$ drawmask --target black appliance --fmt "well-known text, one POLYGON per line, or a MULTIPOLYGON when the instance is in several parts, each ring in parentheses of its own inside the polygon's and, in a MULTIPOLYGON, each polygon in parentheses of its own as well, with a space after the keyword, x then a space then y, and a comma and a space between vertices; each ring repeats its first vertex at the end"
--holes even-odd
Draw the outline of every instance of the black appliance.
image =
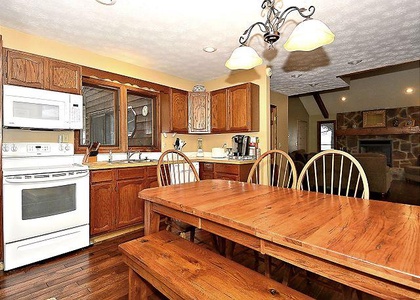
POLYGON ((245 156, 249 155, 249 145, 250 137, 245 135, 236 135, 232 137, 232 150, 233 156, 245 156))

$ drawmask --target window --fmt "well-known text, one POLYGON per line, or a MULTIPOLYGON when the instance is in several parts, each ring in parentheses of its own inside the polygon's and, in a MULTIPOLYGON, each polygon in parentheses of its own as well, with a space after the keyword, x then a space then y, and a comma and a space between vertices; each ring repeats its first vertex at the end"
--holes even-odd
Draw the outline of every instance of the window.
POLYGON ((129 148, 134 150, 143 151, 160 151, 160 124, 158 121, 159 93, 154 91, 139 88, 122 84, 116 81, 94 79, 92 78, 83 78, 82 95, 83 93, 83 129, 75 132, 75 149, 76 153, 84 153, 88 145, 93 142, 100 142, 102 152, 106 152, 110 150, 117 152, 126 152, 129 148))
POLYGON ((153 96, 127 91, 127 125, 128 147, 134 147, 138 146, 143 147, 153 147, 156 139, 156 130, 152 130, 156 127, 156 117, 155 110, 156 96, 153 96))
POLYGON ((318 151, 321 151, 335 148, 335 121, 319 121, 317 126, 318 130, 318 151))
POLYGON ((95 141, 100 142, 102 146, 114 146, 118 145, 118 129, 119 119, 118 115, 119 95, 119 90, 114 87, 110 87, 95 85, 91 83, 84 83, 82 88, 83 100, 83 111, 84 125, 82 131, 81 129, 79 144, 86 146, 95 141))

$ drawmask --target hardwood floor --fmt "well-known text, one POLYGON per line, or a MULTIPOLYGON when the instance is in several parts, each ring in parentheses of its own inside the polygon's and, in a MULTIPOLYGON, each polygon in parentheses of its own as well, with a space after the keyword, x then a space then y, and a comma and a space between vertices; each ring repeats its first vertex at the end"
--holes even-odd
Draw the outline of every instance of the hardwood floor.
POLYGON ((373 199, 393 202, 396 203, 400 203, 414 205, 420 205, 420 183, 411 181, 405 181, 393 180, 391 183, 390 189, 383 199, 380 194, 371 194, 371 199, 373 199))
MULTIPOLYGON (((61 300, 68 299, 108 299, 117 300, 128 299, 128 268, 124 263, 118 248, 119 244, 143 235, 143 232, 134 232, 124 236, 104 241, 84 249, 7 272, 0 271, 0 299, 38 299, 42 300, 53 299, 61 300)), ((310 283, 302 277, 298 277, 289 284, 293 288, 318 299, 344 299, 339 286, 327 280, 323 283, 315 282, 310 283)), ((239 245, 235 249, 234 260, 246 266, 252 268, 254 264, 254 252, 239 245)), ((211 238, 210 234, 197 229, 196 241, 205 247, 212 248, 210 244, 211 238)), ((283 275, 281 270, 274 273, 273 278, 281 281, 283 275)), ((377 299, 369 295, 362 294, 362 299, 377 299)), ((351 299, 357 299, 355 292, 351 299)), ((259 272, 263 272, 261 263, 259 272)))

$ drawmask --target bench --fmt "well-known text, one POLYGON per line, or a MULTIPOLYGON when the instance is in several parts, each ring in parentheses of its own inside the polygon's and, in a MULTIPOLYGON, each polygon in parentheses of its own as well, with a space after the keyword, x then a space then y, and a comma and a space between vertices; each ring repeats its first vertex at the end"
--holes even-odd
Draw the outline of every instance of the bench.
POLYGON ((311 298, 284 285, 207 249, 164 230, 120 245, 119 248, 123 255, 124 261, 129 267, 129 299, 146 299, 157 294, 156 290, 169 299, 212 299, 216 300, 229 299, 307 299, 311 298))

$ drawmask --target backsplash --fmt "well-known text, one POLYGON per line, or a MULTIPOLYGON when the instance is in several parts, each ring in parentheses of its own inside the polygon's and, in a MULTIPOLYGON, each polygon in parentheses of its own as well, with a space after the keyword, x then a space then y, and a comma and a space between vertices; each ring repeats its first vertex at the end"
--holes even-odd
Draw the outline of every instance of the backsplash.
MULTIPOLYGON (((420 134, 394 134, 372 135, 343 135, 337 137, 337 149, 345 149, 351 153, 359 153, 359 140, 373 139, 388 140, 392 140, 392 167, 393 179, 404 180, 403 167, 409 165, 414 165, 420 153, 420 134)), ((420 125, 420 106, 406 107, 390 109, 386 109, 386 127, 416 126, 420 125)), ((362 111, 355 112, 337 113, 337 128, 363 128, 363 122, 362 111)))

